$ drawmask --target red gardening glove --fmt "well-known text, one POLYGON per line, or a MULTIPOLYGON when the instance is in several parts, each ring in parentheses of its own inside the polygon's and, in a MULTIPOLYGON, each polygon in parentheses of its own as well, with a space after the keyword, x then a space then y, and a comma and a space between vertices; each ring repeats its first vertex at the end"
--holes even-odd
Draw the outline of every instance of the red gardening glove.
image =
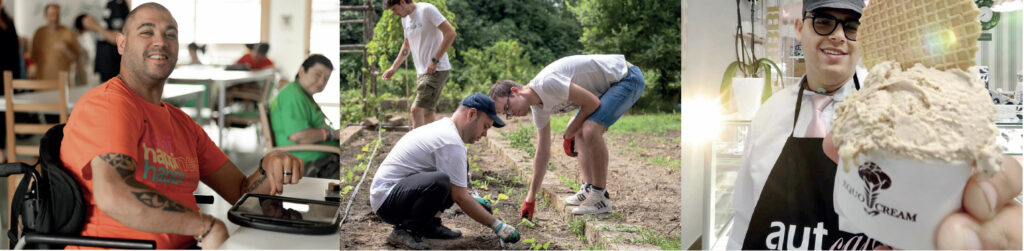
POLYGON ((525 218, 532 221, 532 217, 534 216, 534 211, 535 201, 524 201, 521 206, 520 213, 521 211, 521 218, 525 218))
POLYGON ((566 154, 571 157, 575 157, 579 154, 578 153, 575 148, 575 145, 574 138, 575 137, 567 139, 563 139, 563 148, 566 154))

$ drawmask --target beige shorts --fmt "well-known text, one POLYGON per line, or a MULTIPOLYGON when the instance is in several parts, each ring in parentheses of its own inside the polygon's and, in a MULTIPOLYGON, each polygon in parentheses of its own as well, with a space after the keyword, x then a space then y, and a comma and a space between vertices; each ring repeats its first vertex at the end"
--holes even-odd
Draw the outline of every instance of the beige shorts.
POLYGON ((422 74, 417 77, 417 83, 416 96, 414 100, 413 106, 416 107, 431 109, 431 110, 435 109, 444 86, 448 79, 450 71, 437 71, 432 74, 422 74))

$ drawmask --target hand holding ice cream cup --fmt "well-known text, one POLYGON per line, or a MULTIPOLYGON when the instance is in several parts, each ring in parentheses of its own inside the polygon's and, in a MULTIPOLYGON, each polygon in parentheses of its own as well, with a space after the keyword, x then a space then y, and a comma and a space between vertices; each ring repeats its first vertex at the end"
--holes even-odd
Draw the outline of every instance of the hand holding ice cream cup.
POLYGON ((905 70, 897 62, 883 62, 873 68, 862 89, 852 94, 838 106, 832 134, 825 140, 823 149, 838 165, 833 193, 835 209, 840 218, 840 230, 853 233, 864 233, 870 237, 897 248, 910 249, 933 249, 937 248, 976 249, 982 248, 1021 249, 1021 206, 1011 199, 1021 191, 1020 164, 1016 161, 1002 156, 1002 149, 994 142, 998 132, 994 124, 995 109, 975 72, 956 69, 939 70, 918 65, 905 70))
POLYGON ((914 0, 874 0, 864 9, 859 32, 864 64, 870 71, 861 89, 837 105, 831 133, 822 144, 826 154, 838 163, 833 192, 834 209, 839 216, 840 231, 861 233, 898 249, 1021 249, 1021 205, 1011 199, 1021 192, 1021 167, 1018 161, 1002 156, 1003 150, 996 142, 995 108, 974 66, 981 23, 974 21, 980 11, 972 0, 947 0, 938 5, 934 1, 914 0))

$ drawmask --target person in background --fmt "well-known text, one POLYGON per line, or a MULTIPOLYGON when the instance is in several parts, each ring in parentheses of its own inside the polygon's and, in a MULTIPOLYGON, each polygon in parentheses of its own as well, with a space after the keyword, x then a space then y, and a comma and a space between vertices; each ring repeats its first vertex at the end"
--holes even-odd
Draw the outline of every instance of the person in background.
POLYGON ((88 83, 100 84, 99 76, 91 73, 90 69, 94 69, 94 63, 92 59, 95 57, 96 49, 96 44, 101 41, 100 34, 87 30, 86 30, 84 22, 89 22, 86 20, 95 20, 87 14, 80 14, 75 19, 72 26, 77 35, 76 37, 81 47, 82 54, 78 57, 78 61, 76 63, 76 73, 73 81, 76 85, 80 85, 88 83))
POLYGON ((482 94, 471 94, 461 101, 458 108, 451 116, 414 129, 402 137, 388 154, 374 175, 369 197, 372 209, 383 221, 395 226, 386 241, 390 244, 403 249, 431 249, 421 238, 444 239, 456 239, 461 237, 462 233, 442 225, 440 214, 455 203, 471 218, 482 225, 489 226, 503 242, 516 243, 520 238, 518 230, 491 214, 490 201, 470 195, 468 187, 467 146, 486 136, 488 130, 492 127, 504 127, 504 123, 496 114, 493 100, 482 94))
POLYGON ((104 14, 106 16, 99 20, 92 15, 84 14, 77 16, 75 23, 75 28, 89 41, 80 41, 83 48, 88 47, 86 50, 93 55, 94 61, 87 64, 92 64, 93 72, 98 73, 100 81, 105 81, 117 75, 119 71, 120 56, 117 51, 115 42, 117 31, 121 29, 128 11, 127 3, 123 0, 112 0, 106 3, 104 14))
POLYGON ((32 59, 38 64, 36 71, 35 79, 57 79, 59 72, 64 72, 73 73, 71 67, 83 53, 77 39, 76 33, 67 27, 60 24, 60 5, 50 3, 44 7, 47 24, 37 29, 33 37, 33 43, 31 55, 32 59))
POLYGON ((236 64, 244 65, 248 67, 249 69, 254 71, 269 68, 274 66, 274 63, 267 56, 269 49, 269 45, 265 43, 259 43, 255 44, 247 45, 250 52, 244 55, 236 61, 236 64))
POLYGON ((32 44, 27 37, 19 37, 19 44, 21 45, 21 49, 20 53, 22 60, 22 78, 27 79, 34 79, 37 67, 34 60, 31 58, 32 44))
POLYGON ((246 177, 212 141, 202 128, 180 109, 160 100, 167 79, 174 69, 178 54, 177 23, 166 7, 156 3, 145 3, 130 12, 121 33, 117 37, 118 50, 122 53, 121 73, 107 82, 88 91, 78 102, 65 127, 60 152, 61 160, 81 188, 85 202, 86 217, 81 236, 154 240, 158 249, 188 249, 199 241, 203 249, 217 249, 229 236, 225 224, 213 216, 199 211, 193 194, 201 181, 232 205, 246 193, 263 194, 281 194, 285 184, 298 184, 302 171, 301 160, 285 152, 277 151, 266 153, 260 161, 259 169, 246 177))
POLYGON ((194 42, 193 42, 188 45, 188 47, 190 59, 189 65, 201 65, 202 63, 199 59, 198 53, 201 52, 205 53, 206 48, 205 44, 204 46, 200 46, 198 45, 194 42))
MULTIPOLYGON (((301 65, 296 80, 284 86, 270 102, 269 109, 269 115, 276 146, 285 146, 299 144, 319 144, 340 147, 339 140, 339 131, 331 128, 330 124, 322 110, 311 96, 324 90, 333 69, 332 63, 325 56, 318 54, 309 56, 301 65)), ((292 154, 304 161, 307 177, 332 178, 336 179, 340 177, 340 164, 338 154, 315 151, 293 151, 292 154)))
MULTIPOLYGON (((251 82, 233 85, 227 88, 225 97, 229 104, 235 101, 251 101, 246 103, 247 106, 254 103, 258 103, 265 100, 264 93, 264 87, 259 82, 251 82)), ((236 61, 236 65, 244 66, 247 70, 255 71, 262 70, 274 67, 274 63, 266 56, 269 49, 269 45, 265 43, 254 44, 246 45, 249 51, 236 61)))
POLYGON ((390 80, 397 70, 411 53, 417 74, 417 81, 416 96, 410 111, 412 116, 413 128, 421 126, 434 121, 435 110, 443 88, 449 77, 451 68, 448 57, 447 52, 457 35, 453 27, 438 10, 434 5, 427 3, 416 3, 411 0, 384 0, 384 8, 401 17, 404 37, 404 41, 399 53, 392 65, 381 77, 385 80, 390 80))

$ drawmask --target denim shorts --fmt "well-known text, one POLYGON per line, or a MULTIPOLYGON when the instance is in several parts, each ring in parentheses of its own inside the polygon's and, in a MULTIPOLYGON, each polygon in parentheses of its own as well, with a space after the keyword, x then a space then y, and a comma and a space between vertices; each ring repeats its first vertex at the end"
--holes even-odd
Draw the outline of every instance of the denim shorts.
POLYGON ((633 66, 628 69, 627 75, 618 82, 612 84, 608 90, 603 94, 599 98, 601 102, 599 107, 586 119, 595 122, 604 126, 606 130, 618 120, 643 94, 645 87, 645 81, 641 71, 638 66, 633 66))

